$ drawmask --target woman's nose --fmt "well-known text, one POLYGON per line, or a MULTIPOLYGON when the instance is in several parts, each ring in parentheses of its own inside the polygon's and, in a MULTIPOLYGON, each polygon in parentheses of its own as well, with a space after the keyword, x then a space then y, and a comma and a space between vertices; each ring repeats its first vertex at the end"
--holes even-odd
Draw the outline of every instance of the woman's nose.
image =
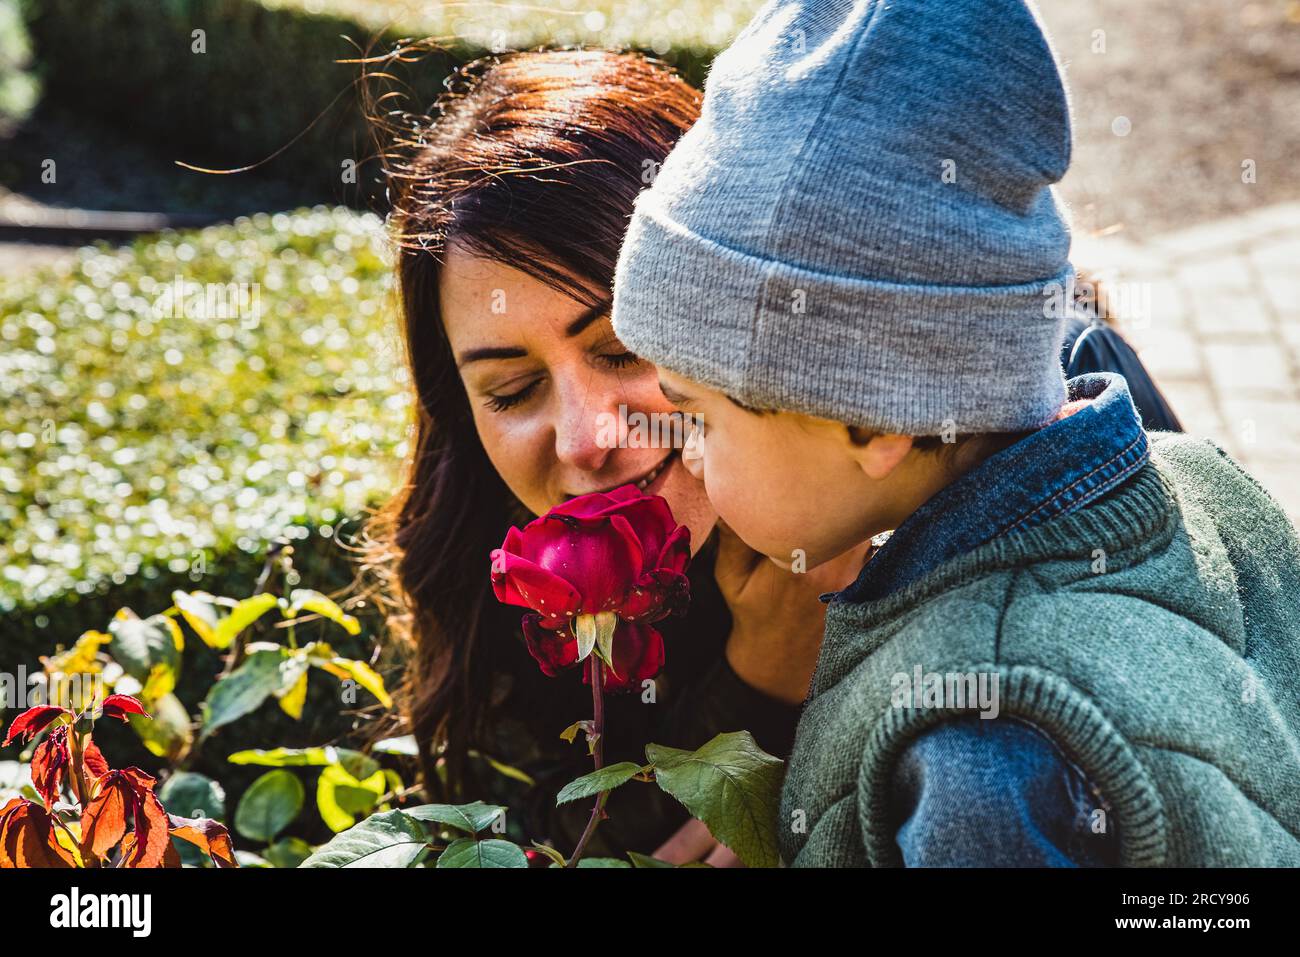
POLYGON ((605 402, 603 396, 589 393, 584 390, 577 390, 564 398, 555 426, 557 459, 563 463, 585 471, 596 471, 604 465, 612 450, 618 447, 619 428, 617 404, 605 402))

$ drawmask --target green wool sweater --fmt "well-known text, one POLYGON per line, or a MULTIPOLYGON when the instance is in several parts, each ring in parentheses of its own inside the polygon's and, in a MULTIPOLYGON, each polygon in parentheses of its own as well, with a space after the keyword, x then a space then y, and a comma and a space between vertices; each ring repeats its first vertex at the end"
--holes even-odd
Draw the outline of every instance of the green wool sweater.
POLYGON ((1121 862, 1128 866, 1300 866, 1300 542, 1284 513, 1261 487, 1213 444, 1173 434, 1155 434, 1150 461, 1128 481, 1090 505, 1027 530, 992 540, 878 601, 829 606, 824 643, 789 762, 778 826, 783 861, 794 866, 900 866, 902 862, 889 813, 890 784, 896 758, 916 735, 964 712, 946 707, 893 706, 893 675, 915 672, 997 674, 1000 714, 1017 716, 1040 727, 1102 791, 1121 842, 1121 862))

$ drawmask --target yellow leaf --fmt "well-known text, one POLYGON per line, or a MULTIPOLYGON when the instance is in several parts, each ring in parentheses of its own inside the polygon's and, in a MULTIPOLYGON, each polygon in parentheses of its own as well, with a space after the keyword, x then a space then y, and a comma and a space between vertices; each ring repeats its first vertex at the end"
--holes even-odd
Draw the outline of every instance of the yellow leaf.
POLYGON ((304 670, 292 687, 281 696, 279 700, 280 706, 285 713, 296 720, 301 720, 307 692, 308 671, 304 670))
POLYGON ((345 613, 340 606, 331 599, 317 591, 306 589, 297 589, 291 593, 289 605, 284 613, 286 618, 294 618, 302 611, 312 612, 339 624, 351 635, 358 635, 361 629, 357 619, 345 613))
POLYGON ((172 596, 176 608, 195 632, 209 646, 218 647, 215 643, 215 632, 218 622, 218 616, 215 605, 201 597, 201 593, 190 593, 175 591, 172 596))

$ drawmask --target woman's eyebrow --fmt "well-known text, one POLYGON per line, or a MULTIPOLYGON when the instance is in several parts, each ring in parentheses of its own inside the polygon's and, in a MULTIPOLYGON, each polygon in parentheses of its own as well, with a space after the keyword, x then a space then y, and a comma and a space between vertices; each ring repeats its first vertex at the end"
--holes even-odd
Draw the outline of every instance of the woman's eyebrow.
POLYGON ((520 347, 483 347, 464 351, 458 358, 458 368, 475 361, 490 359, 520 358, 527 355, 527 351, 520 347))
POLYGON ((612 304, 608 301, 602 301, 589 308, 566 326, 565 331, 566 336, 571 337, 578 335, 592 323, 610 310, 612 304))
MULTIPOLYGON (((521 347, 484 347, 467 350, 459 356, 457 364, 459 368, 469 363, 480 360, 520 358, 527 356, 527 350, 521 347)), ((610 303, 606 301, 595 304, 565 326, 565 336, 572 337, 578 335, 593 322, 607 313, 610 308, 610 303)))

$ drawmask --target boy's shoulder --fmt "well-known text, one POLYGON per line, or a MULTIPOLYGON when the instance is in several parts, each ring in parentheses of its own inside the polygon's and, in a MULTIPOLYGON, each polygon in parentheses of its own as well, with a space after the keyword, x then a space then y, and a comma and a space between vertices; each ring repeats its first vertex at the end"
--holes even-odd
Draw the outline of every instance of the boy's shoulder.
MULTIPOLYGON (((1182 433, 1148 432, 1153 460, 1156 465, 1168 474, 1186 497, 1199 502, 1211 501, 1231 508, 1221 515, 1228 518, 1241 518, 1240 510, 1247 509, 1271 520, 1280 516, 1285 519, 1285 512, 1273 496, 1217 442, 1208 438, 1196 438, 1182 433)), ((1284 523, 1294 534, 1294 529, 1286 519, 1284 523)))
POLYGON ((1259 616, 1251 606, 1277 600, 1277 592, 1260 593, 1258 581, 1291 582, 1300 577, 1300 539, 1279 503, 1222 448, 1211 440, 1160 432, 1150 434, 1151 462, 1123 485, 1089 505, 1026 532, 997 539, 945 565, 894 600, 838 608, 828 619, 828 630, 876 634, 867 643, 875 645, 883 629, 892 636, 923 633, 928 644, 985 645, 992 651, 1010 633, 1072 632, 1085 615, 1088 629, 1125 632, 1133 615, 1155 628, 1190 626, 1226 637, 1241 637, 1243 614, 1259 616))

